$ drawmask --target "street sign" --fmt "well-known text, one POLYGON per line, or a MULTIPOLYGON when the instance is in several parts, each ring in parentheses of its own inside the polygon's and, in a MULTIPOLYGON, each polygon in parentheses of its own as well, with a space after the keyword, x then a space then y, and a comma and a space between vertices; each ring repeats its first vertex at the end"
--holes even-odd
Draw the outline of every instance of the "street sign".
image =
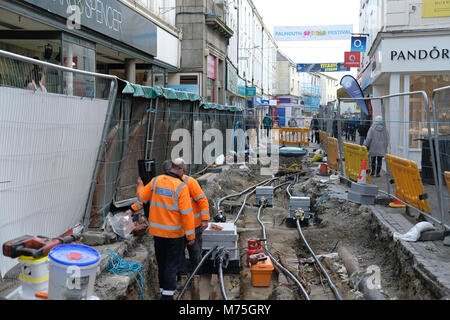
POLYGON ((246 97, 255 97, 256 95, 256 87, 247 87, 246 90, 246 97))

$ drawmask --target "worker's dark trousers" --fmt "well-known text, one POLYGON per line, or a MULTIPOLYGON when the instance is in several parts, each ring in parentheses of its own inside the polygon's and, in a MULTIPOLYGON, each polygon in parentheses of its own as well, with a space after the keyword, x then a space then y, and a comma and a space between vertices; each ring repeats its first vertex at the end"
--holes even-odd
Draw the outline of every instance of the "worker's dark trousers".
POLYGON ((187 246, 188 251, 191 270, 194 270, 198 264, 199 264, 202 258, 202 232, 203 234, 201 227, 197 227, 195 231, 196 233, 196 237, 194 245, 190 246, 187 246))
POLYGON ((188 246, 185 238, 185 247, 187 247, 189 256, 189 265, 188 267, 184 252, 180 258, 180 264, 178 274, 180 275, 184 275, 188 274, 188 270, 192 272, 197 266, 200 262, 202 258, 202 232, 201 226, 196 228, 195 232, 196 234, 195 242, 192 246, 188 246))
POLYGON ((154 238, 155 254, 158 265, 158 276, 161 292, 161 299, 166 299, 170 300, 173 299, 173 295, 176 288, 176 276, 179 265, 179 257, 183 254, 185 245, 184 238, 164 238, 155 236, 154 238))

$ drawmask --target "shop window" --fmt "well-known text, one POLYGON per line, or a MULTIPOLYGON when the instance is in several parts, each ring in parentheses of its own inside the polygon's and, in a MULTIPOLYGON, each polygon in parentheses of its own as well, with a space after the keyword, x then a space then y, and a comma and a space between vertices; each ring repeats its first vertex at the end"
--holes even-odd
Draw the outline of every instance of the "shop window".
MULTIPOLYGON (((420 148, 421 145, 419 139, 423 139, 427 137, 428 133, 426 106, 421 96, 415 95, 410 98, 409 127, 409 148, 420 148)), ((431 100, 433 90, 450 85, 450 74, 440 74, 438 75, 417 75, 411 76, 410 83, 410 91, 425 91, 429 98, 429 103, 431 118, 432 116, 432 104, 431 100)), ((440 107, 437 116, 437 121, 440 122, 448 123, 449 119, 449 107, 447 98, 450 94, 450 91, 440 96, 441 103, 437 102, 440 107)), ((439 127, 439 134, 450 134, 449 129, 445 124, 439 127)))
MULTIPOLYGON (((95 49, 84 42, 83 43, 78 39, 74 39, 74 42, 65 40, 63 42, 63 56, 62 65, 70 68, 87 71, 94 72, 96 67, 95 53, 95 49)), ((88 97, 95 97, 95 77, 72 73, 68 72, 64 72, 63 81, 63 94, 88 97)))

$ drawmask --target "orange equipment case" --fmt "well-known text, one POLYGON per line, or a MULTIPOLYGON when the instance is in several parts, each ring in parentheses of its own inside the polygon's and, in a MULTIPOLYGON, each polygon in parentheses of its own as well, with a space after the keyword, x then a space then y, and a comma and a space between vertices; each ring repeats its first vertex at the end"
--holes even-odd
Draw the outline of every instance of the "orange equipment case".
POLYGON ((274 269, 273 263, 269 257, 267 257, 267 259, 263 261, 260 261, 256 264, 251 266, 251 271, 252 285, 255 287, 266 287, 270 286, 272 272, 274 269))

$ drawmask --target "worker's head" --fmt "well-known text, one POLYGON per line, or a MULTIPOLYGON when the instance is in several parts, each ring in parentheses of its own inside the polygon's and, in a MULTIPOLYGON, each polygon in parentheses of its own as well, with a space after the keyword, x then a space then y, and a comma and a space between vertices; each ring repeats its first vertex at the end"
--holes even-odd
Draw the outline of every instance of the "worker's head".
POLYGON ((185 174, 186 170, 186 166, 185 162, 182 158, 178 158, 172 161, 172 171, 180 176, 182 176, 185 174))
POLYGON ((165 160, 162 164, 162 169, 163 173, 167 173, 171 171, 172 167, 172 161, 170 160, 165 160))

